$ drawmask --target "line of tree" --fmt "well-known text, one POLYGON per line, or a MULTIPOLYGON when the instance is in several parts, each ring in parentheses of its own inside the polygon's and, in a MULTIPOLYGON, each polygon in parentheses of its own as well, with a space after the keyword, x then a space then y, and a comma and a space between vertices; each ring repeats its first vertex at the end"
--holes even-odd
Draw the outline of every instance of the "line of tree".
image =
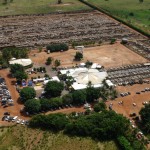
POLYGON ((64 130, 64 132, 70 135, 81 136, 89 136, 95 139, 104 140, 110 140, 115 139, 119 136, 124 135, 127 130, 128 130, 130 122, 129 124, 129 122, 126 118, 121 115, 116 114, 114 111, 104 111, 100 113, 94 113, 87 116, 81 116, 73 120, 65 115, 61 114, 42 115, 38 115, 33 117, 30 122, 30 126, 33 127, 42 127, 46 129, 51 129, 49 130, 57 131, 64 130), (52 123, 53 121, 53 125, 52 123), (61 129, 60 127, 61 125, 61 129))
POLYGON ((96 140, 104 141, 111 140, 116 140, 121 150, 146 150, 144 146, 141 142, 136 139, 134 134, 132 134, 132 130, 130 130, 130 124, 128 119, 121 115, 114 112, 115 111, 109 111, 105 110, 100 113, 92 113, 88 115, 83 115, 76 117, 75 116, 76 112, 69 115, 62 114, 60 113, 45 115, 37 115, 32 118, 29 123, 30 127, 36 128, 40 128, 49 130, 57 132, 60 131, 64 131, 65 134, 73 136, 91 137, 96 140))
POLYGON ((63 43, 59 43, 57 44, 53 44, 49 45, 46 47, 47 51, 50 50, 50 52, 55 52, 62 51, 66 51, 70 48, 69 47, 67 44, 63 43))

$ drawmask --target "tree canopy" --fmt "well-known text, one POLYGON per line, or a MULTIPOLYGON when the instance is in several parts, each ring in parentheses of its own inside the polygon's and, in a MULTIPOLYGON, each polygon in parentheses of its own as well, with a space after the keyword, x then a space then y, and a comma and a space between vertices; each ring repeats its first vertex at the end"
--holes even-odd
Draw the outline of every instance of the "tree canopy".
POLYGON ((36 94, 35 90, 33 90, 35 89, 30 87, 27 87, 23 88, 20 92, 20 97, 22 102, 26 102, 27 100, 35 98, 36 94))
POLYGON ((73 99, 73 103, 77 104, 81 104, 85 102, 86 100, 86 92, 81 90, 77 91, 74 91, 72 94, 73 99))
POLYGON ((93 101, 98 99, 100 96, 100 89, 99 88, 95 88, 91 86, 88 86, 86 89, 86 96, 87 102, 93 102, 93 101))
POLYGON ((106 104, 104 102, 100 102, 94 105, 94 111, 97 112, 103 111, 106 110, 106 104))
POLYGON ((62 91, 64 88, 64 87, 63 83, 55 81, 49 81, 46 85, 44 91, 45 89, 45 96, 48 97, 55 97, 60 96, 62 91))
POLYGON ((145 107, 141 109, 139 113, 141 117, 142 123, 145 130, 149 133, 150 131, 150 104, 146 104, 148 105, 145 105, 145 107))
POLYGON ((18 64, 13 64, 11 65, 10 66, 10 71, 13 77, 14 76, 15 76, 16 71, 24 72, 24 67, 22 65, 18 64))
POLYGON ((83 54, 80 52, 76 52, 75 57, 74 55, 74 59, 77 61, 79 61, 83 58, 83 54))
POLYGON ((38 113, 41 109, 41 105, 39 100, 34 99, 30 99, 26 101, 24 105, 25 105, 25 110, 30 113, 33 114, 34 113, 38 113))

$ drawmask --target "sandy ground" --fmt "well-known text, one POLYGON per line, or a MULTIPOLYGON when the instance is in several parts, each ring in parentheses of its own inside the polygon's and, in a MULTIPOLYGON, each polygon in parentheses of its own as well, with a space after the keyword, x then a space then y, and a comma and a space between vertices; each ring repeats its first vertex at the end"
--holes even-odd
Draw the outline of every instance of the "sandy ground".
POLYGON ((129 118, 131 117, 129 117, 130 113, 134 113, 138 114, 141 108, 145 106, 142 103, 145 101, 150 101, 150 91, 148 92, 141 92, 141 94, 136 94, 136 92, 139 92, 145 89, 146 88, 150 88, 150 84, 135 84, 137 85, 129 86, 121 86, 117 87, 117 91, 118 89, 119 93, 126 92, 130 92, 131 94, 131 95, 123 97, 120 97, 114 100, 115 101, 110 101, 106 102, 106 103, 108 107, 110 103, 113 103, 113 111, 114 109, 117 113, 122 114, 127 117, 129 118), (123 105, 120 105, 117 103, 121 101, 123 101, 123 105), (136 106, 133 106, 133 103, 136 103, 136 106))
POLYGON ((32 60, 36 65, 45 63, 47 58, 51 56, 54 60, 57 59, 61 60, 61 66, 65 66, 65 67, 69 66, 73 66, 82 62, 86 62, 87 60, 91 61, 95 63, 98 63, 106 68, 122 66, 123 65, 133 64, 140 63, 144 63, 148 61, 146 59, 130 50, 118 42, 116 43, 112 45, 106 45, 94 47, 86 48, 84 50, 84 58, 83 60, 79 62, 73 61, 76 50, 71 49, 71 50, 63 52, 52 53, 48 54, 44 52, 38 53, 36 53, 38 52, 33 50, 31 53, 30 57, 32 60), (35 56, 34 57, 34 52, 37 55, 35 56))

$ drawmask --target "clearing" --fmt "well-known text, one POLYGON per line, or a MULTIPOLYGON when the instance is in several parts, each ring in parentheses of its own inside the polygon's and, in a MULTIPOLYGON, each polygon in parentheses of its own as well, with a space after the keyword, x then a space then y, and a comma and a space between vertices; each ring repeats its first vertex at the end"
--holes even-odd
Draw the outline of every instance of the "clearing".
POLYGON ((143 63, 147 62, 147 60, 141 56, 136 53, 135 53, 124 46, 118 42, 112 45, 104 45, 95 47, 85 48, 83 53, 84 57, 85 58, 81 61, 77 62, 78 61, 73 61, 75 54, 77 51, 73 49, 72 49, 68 51, 52 53, 48 54, 44 52, 40 53, 37 53, 37 51, 31 51, 31 55, 30 57, 35 64, 38 65, 43 64, 45 63, 47 58, 51 56, 54 60, 57 59, 61 61, 61 66, 65 67, 69 66, 73 66, 82 62, 86 62, 87 60, 91 61, 95 63, 98 63, 106 68, 115 67, 132 64, 143 63), (34 57, 34 52, 37 55, 35 56, 34 57))

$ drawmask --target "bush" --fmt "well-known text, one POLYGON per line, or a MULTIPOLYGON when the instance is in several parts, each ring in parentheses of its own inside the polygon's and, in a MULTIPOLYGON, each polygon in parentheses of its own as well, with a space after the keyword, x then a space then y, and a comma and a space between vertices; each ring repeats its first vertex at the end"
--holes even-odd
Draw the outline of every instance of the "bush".
POLYGON ((69 49, 68 45, 64 43, 59 43, 61 44, 52 44, 47 46, 46 49, 49 50, 51 51, 49 52, 57 52, 63 50, 63 51, 67 51, 69 49))
POLYGON ((62 99, 64 105, 67 105, 72 103, 73 101, 73 99, 72 94, 67 94, 63 96, 62 99))
POLYGON ((34 89, 35 88, 28 87, 23 88, 20 92, 20 97, 22 101, 22 102, 26 102, 27 100, 35 98, 36 94, 36 93, 34 89))
POLYGON ((74 60, 79 61, 83 58, 83 54, 80 52, 76 52, 75 57, 74 55, 74 60))
POLYGON ((40 101, 35 99, 30 99, 32 100, 27 100, 25 103, 25 110, 30 113, 31 113, 31 114, 40 112, 41 108, 41 106, 40 101))
POLYGON ((121 136, 117 138, 118 143, 121 149, 122 150, 133 150, 133 147, 132 149, 130 142, 123 136, 121 136))
POLYGON ((81 90, 79 91, 75 91, 72 93, 73 101, 74 104, 83 104, 86 100, 86 92, 85 92, 81 90))
POLYGON ((99 112, 105 110, 106 110, 106 104, 103 102, 99 102, 99 103, 94 105, 94 110, 95 112, 99 112))
POLYGON ((56 114, 42 115, 38 115, 33 117, 30 122, 30 126, 33 127, 41 127, 47 129, 53 130, 54 131, 58 131, 63 130, 68 123, 69 123, 69 119, 67 118, 65 114, 62 114, 58 113, 56 114))
POLYGON ((64 84, 60 82, 54 81, 49 81, 46 85, 44 90, 45 90, 46 93, 44 94, 48 97, 55 97, 60 96, 62 91, 64 88, 64 84))

